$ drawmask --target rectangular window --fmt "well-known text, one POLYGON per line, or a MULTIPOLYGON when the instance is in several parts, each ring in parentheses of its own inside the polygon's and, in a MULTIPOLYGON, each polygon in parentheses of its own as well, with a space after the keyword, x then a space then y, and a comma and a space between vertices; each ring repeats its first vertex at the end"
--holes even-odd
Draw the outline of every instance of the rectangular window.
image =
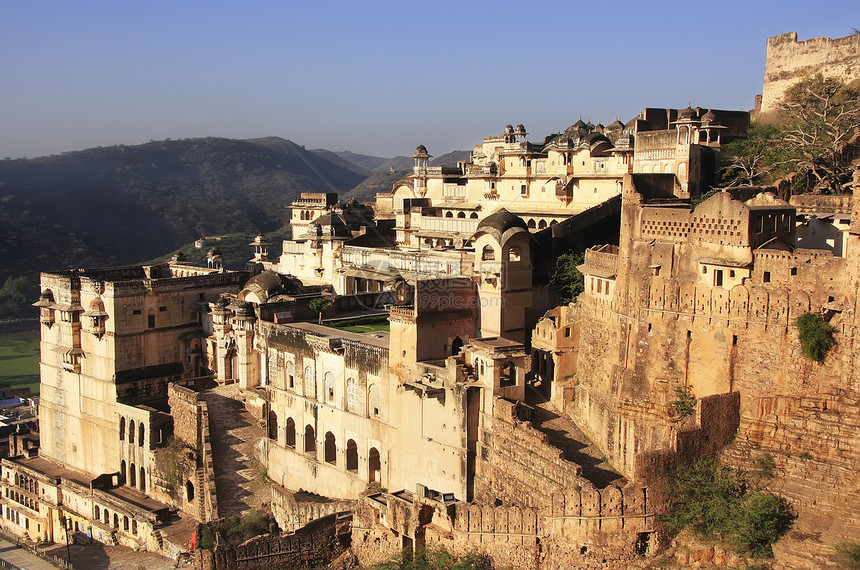
POLYGON ((167 307, 165 306, 160 306, 159 308, 159 312, 165 312, 167 311, 167 307))
POLYGON ((771 273, 768 271, 764 271, 763 276, 763 281, 764 283, 768 283, 771 282, 771 273))
POLYGON ((135 309, 137 310, 133 310, 132 313, 134 315, 139 315, 143 312, 139 309, 135 309))
POLYGON ((521 184, 521 195, 523 195, 523 196, 527 195, 527 187, 524 183, 522 186, 521 184))

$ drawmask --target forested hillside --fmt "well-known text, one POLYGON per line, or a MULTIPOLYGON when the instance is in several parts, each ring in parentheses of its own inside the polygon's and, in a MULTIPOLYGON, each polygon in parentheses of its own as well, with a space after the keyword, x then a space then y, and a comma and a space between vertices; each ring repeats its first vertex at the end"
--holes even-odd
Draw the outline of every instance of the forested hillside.
POLYGON ((348 191, 367 177, 367 173, 332 162, 287 140, 272 137, 264 139, 238 140, 215 138, 152 142, 144 145, 96 148, 40 158, 0 161, 0 282, 9 276, 70 267, 133 263, 156 256, 205 235, 274 230, 287 222, 286 206, 303 191, 348 191))

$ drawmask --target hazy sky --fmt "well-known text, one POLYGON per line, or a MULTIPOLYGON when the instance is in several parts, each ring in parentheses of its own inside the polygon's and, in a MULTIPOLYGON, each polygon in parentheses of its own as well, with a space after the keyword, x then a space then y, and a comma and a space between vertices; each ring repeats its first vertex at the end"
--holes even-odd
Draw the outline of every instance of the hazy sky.
POLYGON ((307 146, 387 156, 410 154, 421 141, 433 155, 473 146, 485 136, 501 133, 506 123, 524 123, 534 141, 568 126, 580 118, 606 124, 618 118, 628 120, 644 107, 698 106, 748 110, 762 87, 766 37, 796 30, 801 40, 819 36, 842 37, 860 27, 860 1, 658 1, 458 2, 289 1, 229 2, 179 0, 109 1, 1 0, 0 5, 0 157, 30 157, 102 145, 143 143, 153 139, 219 136, 242 138, 277 135, 307 146))

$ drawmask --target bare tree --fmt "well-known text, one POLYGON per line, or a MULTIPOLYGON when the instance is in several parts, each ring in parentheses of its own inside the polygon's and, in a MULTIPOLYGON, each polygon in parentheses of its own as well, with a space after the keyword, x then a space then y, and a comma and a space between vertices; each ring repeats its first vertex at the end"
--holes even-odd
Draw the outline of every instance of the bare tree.
POLYGON ((786 91, 781 107, 781 114, 783 121, 783 134, 777 141, 779 148, 784 152, 786 163, 805 176, 811 182, 809 190, 842 193, 850 181, 852 170, 851 162, 857 151, 860 140, 860 93, 837 79, 825 78, 821 73, 798 82, 786 91))

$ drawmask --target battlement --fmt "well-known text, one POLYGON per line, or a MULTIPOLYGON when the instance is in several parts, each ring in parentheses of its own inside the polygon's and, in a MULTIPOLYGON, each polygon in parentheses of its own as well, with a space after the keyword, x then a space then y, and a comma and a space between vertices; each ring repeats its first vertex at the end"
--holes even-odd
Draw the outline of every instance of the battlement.
POLYGON ((856 65, 860 57, 860 33, 834 39, 823 37, 813 38, 803 41, 797 41, 797 32, 789 32, 781 35, 768 38, 764 84, 760 112, 764 115, 775 113, 787 88, 804 77, 818 73, 847 82, 860 78, 860 66, 856 65))

